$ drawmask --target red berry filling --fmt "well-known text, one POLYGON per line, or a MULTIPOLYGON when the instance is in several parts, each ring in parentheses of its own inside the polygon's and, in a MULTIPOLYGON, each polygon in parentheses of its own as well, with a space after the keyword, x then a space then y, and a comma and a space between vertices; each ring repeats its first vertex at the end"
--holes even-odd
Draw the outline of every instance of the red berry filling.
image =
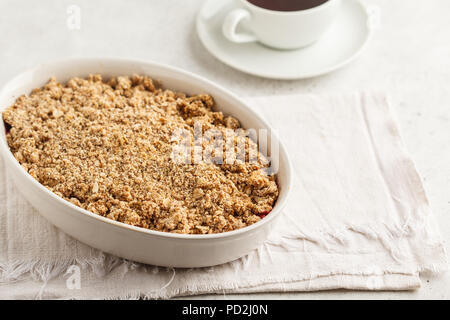
POLYGON ((262 219, 268 215, 271 211, 264 211, 260 213, 255 214, 257 215, 262 219))

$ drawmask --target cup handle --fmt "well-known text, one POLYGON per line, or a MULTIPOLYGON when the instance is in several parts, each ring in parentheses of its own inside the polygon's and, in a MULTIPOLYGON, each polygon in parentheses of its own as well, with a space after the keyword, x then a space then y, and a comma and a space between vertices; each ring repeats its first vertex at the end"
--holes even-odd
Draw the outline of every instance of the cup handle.
POLYGON ((239 23, 244 19, 250 20, 251 16, 250 12, 244 9, 235 9, 227 14, 224 20, 222 27, 222 31, 224 35, 229 41, 237 43, 244 43, 253 42, 257 41, 256 37, 252 34, 248 33, 236 33, 236 29, 239 23))

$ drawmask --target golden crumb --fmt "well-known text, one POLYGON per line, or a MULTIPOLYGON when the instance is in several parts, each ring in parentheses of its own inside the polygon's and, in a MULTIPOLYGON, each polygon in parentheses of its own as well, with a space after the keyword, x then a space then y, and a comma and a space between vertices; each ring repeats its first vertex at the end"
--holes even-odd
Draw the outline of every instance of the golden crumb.
MULTIPOLYGON (((267 175, 263 169, 269 166, 267 160, 259 153, 259 162, 241 161, 222 164, 210 162, 192 163, 181 163, 174 161, 171 155, 176 140, 172 137, 175 130, 182 129, 194 134, 195 125, 200 123, 202 130, 216 129, 223 134, 232 134, 234 141, 243 140, 246 146, 256 145, 248 138, 234 132, 241 127, 238 120, 213 111, 214 102, 211 96, 204 94, 190 96, 164 89, 148 77, 135 75, 131 77, 121 76, 103 82, 101 75, 91 75, 87 79, 73 78, 63 85, 52 78, 44 87, 33 90, 29 96, 23 95, 2 114, 8 129, 7 140, 12 153, 29 174, 54 193, 76 205, 99 215, 128 224, 153 230, 189 234, 206 234, 230 231, 250 225, 260 220, 259 216, 271 211, 278 196, 278 189, 273 175, 267 175)), ((209 148, 209 144, 205 143, 200 148, 209 148)))

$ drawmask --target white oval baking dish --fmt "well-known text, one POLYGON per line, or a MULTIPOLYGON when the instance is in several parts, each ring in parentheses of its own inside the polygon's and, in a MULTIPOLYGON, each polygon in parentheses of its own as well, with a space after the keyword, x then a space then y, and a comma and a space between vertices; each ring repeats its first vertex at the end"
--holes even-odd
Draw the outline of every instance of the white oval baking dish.
MULTIPOLYGON (((225 233, 206 235, 183 235, 154 231, 132 226, 105 218, 78 207, 52 193, 26 172, 11 153, 6 142, 4 123, 0 120, 0 150, 8 171, 21 193, 47 220, 71 236, 91 246, 120 257, 144 263, 162 266, 179 267, 200 267, 216 265, 242 257, 262 244, 274 226, 286 202, 291 185, 291 166, 283 145, 279 143, 279 158, 271 160, 278 165, 277 181, 280 189, 279 197, 271 213, 260 221, 248 227, 225 233)), ((269 125, 242 101, 229 91, 199 76, 171 67, 149 62, 110 58, 79 58, 43 64, 31 70, 22 73, 7 83, 0 92, 0 112, 12 105, 18 96, 30 93, 32 89, 43 86, 52 75, 59 81, 66 81, 75 76, 85 77, 93 73, 102 74, 105 78, 119 75, 144 74, 161 81, 164 87, 192 94, 199 93, 209 93, 216 101, 217 109, 234 116, 241 121, 244 128, 265 129, 270 130, 269 125)))

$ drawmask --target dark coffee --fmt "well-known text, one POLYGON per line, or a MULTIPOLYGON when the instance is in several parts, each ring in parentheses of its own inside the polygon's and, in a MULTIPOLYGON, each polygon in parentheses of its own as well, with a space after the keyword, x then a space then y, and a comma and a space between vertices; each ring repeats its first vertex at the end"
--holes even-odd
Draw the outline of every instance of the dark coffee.
POLYGON ((313 8, 322 4, 329 0, 246 0, 249 2, 259 7, 270 10, 279 11, 297 11, 309 9, 313 8))

